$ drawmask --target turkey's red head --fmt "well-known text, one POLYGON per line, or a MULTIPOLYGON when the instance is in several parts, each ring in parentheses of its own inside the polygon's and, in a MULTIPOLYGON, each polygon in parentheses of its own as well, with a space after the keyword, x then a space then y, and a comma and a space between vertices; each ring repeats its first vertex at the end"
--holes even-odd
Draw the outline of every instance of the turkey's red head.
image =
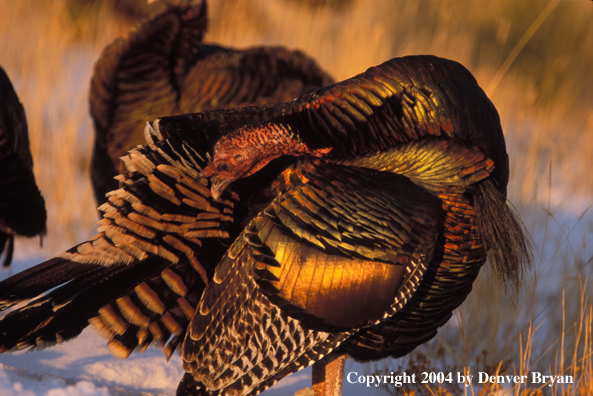
POLYGON ((331 151, 332 147, 311 150, 288 128, 282 125, 274 124, 269 124, 264 126, 246 127, 224 136, 215 144, 212 162, 200 173, 200 177, 211 177, 211 190, 213 198, 217 200, 228 185, 239 178, 250 176, 262 168, 272 160, 283 155, 312 155, 316 157, 321 157, 331 151))

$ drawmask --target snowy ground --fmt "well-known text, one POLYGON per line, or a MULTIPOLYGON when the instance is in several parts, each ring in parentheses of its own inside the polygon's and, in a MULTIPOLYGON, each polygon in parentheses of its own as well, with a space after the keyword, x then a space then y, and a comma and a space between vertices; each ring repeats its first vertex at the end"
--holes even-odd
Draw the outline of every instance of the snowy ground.
MULTIPOLYGON (((180 358, 175 354, 167 364, 160 350, 150 349, 142 354, 133 354, 126 360, 120 360, 111 356, 105 346, 105 340, 95 334, 93 330, 88 328, 79 337, 72 341, 50 349, 35 352, 0 355, 0 396, 149 396, 174 395, 176 387, 183 374, 180 358)), ((311 386, 311 368, 306 369, 286 378, 261 395, 266 396, 291 396, 299 389, 311 386)), ((385 391, 345 382, 343 395, 348 396, 358 395, 363 391, 365 395, 385 396, 385 391)), ((367 369, 363 366, 351 361, 347 363, 346 373, 353 371, 362 374, 367 369)))

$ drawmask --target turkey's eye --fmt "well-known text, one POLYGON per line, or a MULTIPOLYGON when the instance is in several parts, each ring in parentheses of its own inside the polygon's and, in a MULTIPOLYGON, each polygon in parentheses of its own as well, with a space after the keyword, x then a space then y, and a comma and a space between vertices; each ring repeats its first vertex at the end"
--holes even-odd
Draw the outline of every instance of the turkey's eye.
POLYGON ((243 154, 242 154, 239 153, 234 155, 234 160, 239 163, 240 161, 241 163, 244 159, 244 158, 243 154))
POLYGON ((228 171, 229 169, 229 165, 225 162, 221 162, 217 167, 218 170, 224 172, 228 171))

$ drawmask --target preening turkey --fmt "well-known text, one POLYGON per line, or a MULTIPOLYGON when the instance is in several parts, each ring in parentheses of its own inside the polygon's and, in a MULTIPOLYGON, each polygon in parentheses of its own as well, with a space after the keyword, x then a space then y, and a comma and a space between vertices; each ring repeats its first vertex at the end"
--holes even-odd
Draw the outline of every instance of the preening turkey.
POLYGON ((498 114, 471 74, 459 63, 431 56, 411 56, 391 60, 343 82, 321 88, 284 103, 161 118, 145 128, 146 146, 133 149, 123 160, 127 171, 118 177, 123 187, 108 194, 97 236, 67 252, 0 283, 2 309, 35 297, 25 308, 14 308, 0 323, 1 351, 48 346, 75 337, 89 322, 108 338, 111 351, 121 358, 152 343, 163 347, 167 356, 179 349, 186 372, 177 395, 256 395, 284 377, 314 363, 314 388, 320 394, 338 394, 344 356, 365 360, 404 355, 433 337, 467 296, 488 254, 496 273, 512 284, 519 282, 529 256, 520 224, 506 204, 505 194, 510 169, 498 114))
POLYGON ((0 66, 0 256, 4 255, 2 262, 4 267, 8 267, 11 263, 14 249, 14 236, 21 236, 31 237, 44 235, 46 230, 46 219, 45 202, 36 184, 32 168, 33 163, 29 148, 28 130, 24 109, 17 96, 8 77, 0 66))
POLYGON ((101 204, 106 201, 105 194, 117 188, 119 184, 112 179, 118 174, 119 159, 135 146, 144 143, 143 131, 144 123, 161 116, 191 113, 223 108, 283 102, 295 98, 311 89, 328 85, 333 82, 330 76, 319 68, 314 60, 299 51, 291 51, 281 47, 259 47, 243 50, 238 50, 203 43, 202 39, 207 27, 206 1, 202 0, 197 6, 169 4, 164 11, 141 24, 124 38, 120 38, 105 49, 95 66, 90 92, 90 111, 94 121, 95 139, 91 174, 97 202, 101 204))

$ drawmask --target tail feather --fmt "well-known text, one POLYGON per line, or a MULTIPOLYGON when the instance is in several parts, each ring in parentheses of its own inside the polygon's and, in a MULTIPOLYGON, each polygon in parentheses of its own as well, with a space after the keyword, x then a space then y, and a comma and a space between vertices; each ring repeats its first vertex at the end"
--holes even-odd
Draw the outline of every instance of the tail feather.
POLYGON ((18 303, 38 296, 42 293, 59 286, 77 277, 82 276, 89 272, 93 272, 101 269, 101 267, 95 266, 85 266, 56 257, 49 260, 10 277, 0 283, 0 311, 5 310, 18 303))
POLYGON ((133 290, 135 286, 150 278, 157 277, 170 263, 156 256, 127 266, 107 267, 75 263, 59 258, 52 259, 1 283, 3 311, 17 303, 32 299, 26 306, 13 308, 0 323, 0 352, 31 347, 40 349, 75 337, 88 325, 91 318, 96 317, 100 308, 133 290))

